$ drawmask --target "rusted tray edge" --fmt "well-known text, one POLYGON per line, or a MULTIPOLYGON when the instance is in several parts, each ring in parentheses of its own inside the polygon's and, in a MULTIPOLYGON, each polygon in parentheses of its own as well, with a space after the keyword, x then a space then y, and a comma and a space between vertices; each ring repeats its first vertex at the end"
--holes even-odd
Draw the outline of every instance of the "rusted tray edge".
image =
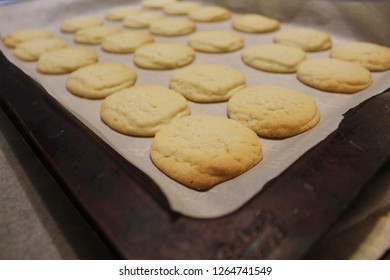
POLYGON ((375 173, 389 156, 390 137, 384 128, 389 121, 389 90, 373 98, 347 113, 345 119, 337 130, 299 159, 279 176, 267 184, 266 188, 240 209, 230 215, 216 219, 203 220, 186 217, 171 211, 163 195, 152 181, 140 171, 121 157, 59 104, 38 84, 11 63, 1 53, 0 58, 0 82, 1 104, 36 153, 102 237, 122 258, 139 259, 301 259, 329 226, 337 218, 363 186, 375 173), (379 140, 375 133, 385 134, 379 140), (338 175, 342 169, 344 176, 338 175))

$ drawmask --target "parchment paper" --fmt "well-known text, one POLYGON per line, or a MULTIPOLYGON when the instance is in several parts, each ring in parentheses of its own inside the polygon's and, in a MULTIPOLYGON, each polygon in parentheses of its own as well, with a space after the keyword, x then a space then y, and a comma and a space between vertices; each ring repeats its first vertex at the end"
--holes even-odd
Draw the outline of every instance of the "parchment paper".
MULTIPOLYGON (((154 166, 149 157, 149 149, 152 139, 126 136, 113 131, 102 122, 99 115, 101 100, 89 100, 74 96, 65 89, 65 83, 68 75, 42 75, 35 70, 36 64, 23 62, 14 57, 11 50, 1 43, 0 47, 3 53, 16 65, 42 84, 47 91, 100 137, 131 162, 155 180, 167 197, 173 209, 186 215, 201 218, 217 217, 234 211, 261 190, 265 183, 276 176, 308 150, 337 128, 343 113, 370 97, 381 92, 390 86, 390 71, 373 73, 374 84, 366 90, 353 94, 341 94, 318 91, 299 82, 294 74, 273 74, 256 70, 244 64, 240 58, 242 50, 226 54, 213 54, 197 53, 195 64, 200 62, 221 63, 240 70, 245 74, 248 86, 267 84, 279 85, 295 89, 313 97, 319 106, 321 113, 321 120, 315 128, 303 134, 282 140, 259 139, 263 147, 263 160, 255 167, 236 178, 220 184, 206 192, 194 191, 172 180, 162 173, 154 166)), ((242 12, 257 12, 281 20, 283 29, 299 26, 311 27, 327 32, 331 35, 334 45, 350 41, 368 41, 389 46, 390 42, 388 10, 390 10, 390 3, 385 1, 259 1, 202 1, 206 5, 216 4, 226 6, 235 12, 233 17, 242 12)), ((127 4, 140 6, 140 1, 67 1, 33 0, 12 5, 0 6, 0 31, 2 36, 12 31, 29 27, 44 27, 50 30, 55 37, 63 38, 71 45, 81 45, 73 42, 73 35, 60 33, 59 28, 62 21, 74 16, 87 14, 100 16, 103 20, 106 11, 112 7, 127 4)), ((117 61, 126 64, 135 69, 138 75, 137 84, 159 84, 168 87, 170 78, 175 70, 159 71, 143 70, 133 64, 132 55, 109 54, 101 51, 99 46, 82 45, 87 48, 91 48, 99 52, 99 61, 117 61)), ((200 104, 189 102, 193 114, 212 114, 226 116, 226 102, 214 104, 200 104)), ((274 32, 262 34, 251 34, 239 33, 245 38, 245 47, 262 43, 272 43, 274 32)), ((214 29, 232 30, 229 20, 215 23, 197 23, 197 30, 214 29)), ((188 36, 169 38, 155 36, 155 41, 175 41, 187 43, 188 36)), ((308 58, 329 57, 329 51, 308 54, 308 58)), ((122 28, 121 23, 105 20, 106 24, 116 25, 122 28)))

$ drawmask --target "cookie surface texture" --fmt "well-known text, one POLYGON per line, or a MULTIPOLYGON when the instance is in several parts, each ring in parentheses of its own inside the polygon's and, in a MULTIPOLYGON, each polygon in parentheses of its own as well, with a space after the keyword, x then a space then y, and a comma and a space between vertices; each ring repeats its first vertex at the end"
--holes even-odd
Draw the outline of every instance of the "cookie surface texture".
POLYGON ((137 66, 145 69, 164 70, 172 69, 184 66, 192 62, 195 58, 195 51, 190 47, 186 45, 180 43, 172 42, 155 42, 157 43, 148 44, 141 47, 136 50, 133 56, 134 62, 137 66))
POLYGON ((164 7, 165 5, 176 2, 178 0, 142 0, 141 3, 145 8, 156 9, 160 9, 164 7))
POLYGON ((170 87, 180 93, 189 100, 196 102, 203 103, 220 102, 228 100, 234 93, 246 85, 246 78, 241 72, 233 68, 224 65, 216 64, 206 64, 201 63, 197 64, 194 64, 176 71, 172 76, 170 82, 170 87))
POLYGON ((221 116, 203 115, 192 115, 173 122, 160 130, 156 135, 152 143, 150 151, 152 161, 163 173, 180 183, 190 188, 197 190, 206 190, 220 183, 235 177, 247 171, 261 161, 262 157, 262 147, 256 134, 251 130, 236 121, 221 116))
POLYGON ((50 51, 61 49, 67 47, 67 43, 62 40, 57 38, 49 38, 45 39, 37 39, 29 40, 19 44, 14 48, 13 53, 16 57, 22 60, 27 61, 34 61, 38 60, 41 55, 50 51))
POLYGON ((185 35, 191 33, 196 30, 196 26, 195 22, 189 19, 173 18, 166 18, 168 19, 157 20, 151 23, 149 27, 150 32, 153 34, 163 36, 178 36, 185 35))
POLYGON ((256 69, 269 72, 282 73, 292 73, 296 72, 298 66, 306 57, 306 53, 302 50, 295 47, 288 46, 284 45, 272 44, 262 44, 249 47, 249 48, 244 50, 242 54, 242 59, 246 64, 255 68, 256 69))
POLYGON ((244 40, 242 36, 234 32, 229 31, 225 30, 206 30, 197 32, 190 36, 188 42, 191 47, 198 51, 212 53, 218 53, 231 52, 240 49, 244 46, 244 40))
POLYGON ((198 9, 192 10, 188 15, 190 18, 196 21, 203 22, 209 22, 220 21, 230 19, 231 15, 230 11, 222 7, 216 6, 206 6, 198 9))
POLYGON ((138 7, 128 6, 119 6, 108 10, 105 15, 105 18, 109 20, 116 21, 120 21, 124 19, 125 17, 141 13, 142 11, 142 9, 138 7))
POLYGON ((98 56, 96 52, 87 48, 70 47, 57 50, 51 51, 42 55, 39 59, 37 65, 37 70, 42 73, 47 74, 62 74, 69 73, 81 67, 94 63, 98 61, 98 56))
POLYGON ((138 48, 143 45, 154 42, 154 37, 149 34, 139 31, 124 31, 122 32, 105 37, 102 43, 102 49, 107 52, 114 53, 133 53, 138 48))
POLYGON ((153 21, 164 19, 164 16, 156 12, 145 12, 135 15, 127 16, 123 21, 123 26, 131 28, 148 28, 153 21))
POLYGON ((137 76, 133 70, 124 64, 116 62, 99 62, 80 68, 69 75, 66 84, 66 88, 75 95, 85 98, 96 99, 100 99, 112 94, 113 93, 131 86, 135 83, 137 76))
POLYGON ((258 14, 245 14, 238 16, 232 20, 232 27, 237 30, 248 33, 262 33, 274 31, 280 28, 281 23, 277 20, 258 14))
POLYGON ((332 41, 329 35, 326 33, 318 30, 306 28, 290 28, 292 29, 287 29, 279 31, 275 34, 274 39, 274 43, 281 44, 298 47, 305 51, 313 52, 318 51, 329 50, 332 46, 332 41))
POLYGON ((165 125, 175 119, 181 118, 190 114, 190 109, 186 100, 178 93, 159 85, 136 85, 132 87, 115 93, 107 97, 102 103, 100 113, 102 120, 111 128, 119 132, 127 135, 136 136, 151 137, 165 125))
POLYGON ((103 21, 98 17, 85 15, 86 16, 79 16, 67 19, 68 20, 63 21, 60 27, 60 31, 68 33, 72 33, 76 32, 81 29, 94 26, 98 26, 103 25, 103 21))
POLYGON ((390 69, 390 48, 388 47, 366 42, 353 42, 349 43, 341 44, 332 48, 330 55, 332 58, 336 58, 357 63, 361 65, 371 71, 384 71, 390 69))
POLYGON ((309 96, 291 89, 279 86, 251 86, 237 92, 228 102, 228 113, 229 117, 238 121, 253 130, 259 137, 272 138, 284 138, 296 135, 306 131, 314 127, 318 122, 320 118, 320 112, 315 101, 309 96))
POLYGON ((297 71, 297 78, 302 82, 307 85, 320 90, 332 92, 347 93, 354 93, 365 89, 371 85, 373 80, 370 71, 358 64, 337 59, 327 58, 319 58, 317 59, 310 59, 306 60, 299 65, 297 71))
POLYGON ((171 15, 186 15, 190 12, 201 7, 203 7, 199 3, 191 1, 187 1, 183 2, 178 1, 163 6, 163 10, 166 14, 171 15))
POLYGON ((7 46, 11 48, 14 48, 18 44, 29 40, 36 39, 51 38, 52 36, 51 32, 43 28, 28 28, 26 29, 22 29, 8 33, 3 39, 3 43, 7 46))
POLYGON ((84 28, 80 30, 75 33, 74 41, 78 43, 87 44, 100 44, 104 39, 104 38, 113 34, 121 32, 121 31, 118 27, 114 26, 94 26, 92 27, 84 28))

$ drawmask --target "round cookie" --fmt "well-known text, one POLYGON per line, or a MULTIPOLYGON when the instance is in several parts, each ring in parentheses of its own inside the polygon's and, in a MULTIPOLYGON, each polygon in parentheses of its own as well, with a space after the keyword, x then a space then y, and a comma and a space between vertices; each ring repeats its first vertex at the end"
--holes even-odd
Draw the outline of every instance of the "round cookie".
POLYGON ((51 32, 43 28, 26 28, 28 29, 23 29, 15 31, 9 33, 3 38, 3 42, 6 46, 11 48, 15 48, 17 44, 30 40, 34 39, 38 39, 51 38, 52 36, 51 32))
POLYGON ((68 19, 62 22, 60 29, 62 32, 71 33, 77 32, 78 30, 89 27, 94 26, 98 26, 103 25, 103 21, 98 17, 94 16, 85 15, 83 16, 79 16, 68 19))
POLYGON ((98 56, 96 52, 87 48, 70 47, 57 50, 51 51, 42 55, 39 59, 37 65, 37 70, 42 73, 47 74, 62 74, 69 73, 81 67, 94 63, 98 61, 98 56))
POLYGON ((178 0, 142 0, 141 3, 143 7, 151 9, 160 9, 164 7, 165 5, 176 2, 178 0))
POLYGON ((332 92, 347 93, 354 93, 362 90, 368 87, 372 84, 372 77, 370 72, 365 68, 357 63, 349 62, 337 59, 327 58, 320 58, 318 59, 314 59, 306 60, 299 65, 297 71, 297 78, 305 84, 320 90, 332 92))
POLYGON ((190 114, 190 109, 186 100, 178 93, 159 85, 137 85, 130 88, 119 91, 107 97, 102 103, 100 113, 102 119, 108 126, 117 131, 124 134, 134 136, 151 137, 165 125, 169 123, 173 120, 181 118, 190 114))
POLYGON ((67 44, 63 40, 56 38, 46 38, 42 39, 37 39, 29 40, 19 44, 17 44, 12 53, 18 58, 25 61, 34 61, 38 60, 41 55, 47 52, 67 47, 67 44))
POLYGON ((195 51, 190 47, 186 45, 180 43, 174 42, 156 42, 139 47, 134 53, 133 58, 136 65, 140 67, 145 69, 164 70, 172 69, 181 67, 191 63, 195 58, 195 51))
POLYGON ((242 48, 244 45, 244 40, 242 36, 234 32, 226 30, 203 30, 195 33, 189 37, 188 43, 192 47, 197 51, 211 53, 222 53, 235 51, 242 48))
POLYGON ((191 33, 196 30, 196 26, 195 22, 189 19, 175 18, 168 18, 166 19, 158 20, 154 21, 150 24, 149 29, 152 34, 163 36, 180 36, 185 35, 191 33))
POLYGON ((103 41, 105 37, 121 32, 121 31, 118 27, 114 26, 107 26, 101 25, 103 26, 95 26, 84 28, 76 32, 74 37, 74 41, 78 43, 85 44, 99 44, 103 41))
POLYGON ((264 33, 274 31, 280 28, 281 23, 277 20, 258 14, 245 14, 238 16, 232 20, 232 27, 237 30, 248 33, 264 33))
POLYGON ((264 44, 252 46, 244 50, 242 54, 242 60, 248 65, 256 69, 269 72, 280 73, 292 73, 296 72, 298 66, 302 61, 306 59, 306 53, 302 50, 295 47, 288 46, 284 45, 272 44, 264 44))
POLYGON ((155 135, 150 150, 150 155, 153 162, 162 172, 174 180, 190 188, 197 190, 207 190, 220 183, 235 177, 247 171, 260 162, 262 158, 262 147, 257 136, 253 131, 236 121, 221 116, 205 115, 192 115, 177 120, 165 126, 155 135))
POLYGON ((252 86, 241 90, 231 97, 228 103, 227 111, 230 118, 234 119, 253 130, 259 137, 274 138, 284 138, 296 135, 306 131, 312 128, 319 122, 320 116, 320 112, 315 101, 309 96, 291 89, 279 86, 252 86))
POLYGON ((300 48, 305 51, 313 52, 318 51, 328 50, 332 47, 332 43, 331 39, 327 33, 318 30, 306 28, 293 28, 291 29, 287 29, 279 31, 275 34, 273 39, 274 43, 286 45, 293 46, 300 48))
POLYGON ((146 12, 126 17, 123 21, 123 26, 131 28, 148 28, 153 21, 158 20, 164 19, 164 16, 158 13, 154 12, 146 12))
POLYGON ((230 19, 231 15, 230 11, 222 7, 216 6, 206 6, 194 10, 187 14, 193 20, 201 22, 212 22, 225 20, 230 19))
POLYGON ((384 71, 390 69, 390 48, 376 44, 365 42, 353 42, 341 44, 332 48, 330 55, 333 58, 340 59, 357 63, 361 65, 371 71, 384 71))
POLYGON ((71 93, 80 97, 94 99, 102 99, 118 91, 131 86, 135 83, 137 76, 133 70, 124 64, 116 62, 99 62, 78 69, 69 75, 66 82, 66 87, 71 93))
POLYGON ((105 15, 105 18, 109 20, 116 21, 121 21, 128 16, 129 16, 141 13, 142 11, 142 9, 138 7, 130 6, 119 6, 108 10, 105 15))
POLYGON ((138 48, 143 45, 155 42, 154 41, 154 38, 149 34, 139 31, 125 31, 105 37, 102 43, 102 49, 107 52, 114 53, 133 53, 138 48))
POLYGON ((246 85, 246 80, 244 75, 240 71, 224 65, 199 63, 200 64, 194 64, 177 71, 172 75, 170 82, 170 87, 180 93, 189 100, 202 103, 220 102, 228 100, 233 94, 246 85))
POLYGON ((177 2, 173 2, 169 4, 163 6, 163 10, 166 14, 171 15, 186 15, 190 12, 203 6, 200 4, 196 2, 190 1, 181 2, 179 1, 177 2))

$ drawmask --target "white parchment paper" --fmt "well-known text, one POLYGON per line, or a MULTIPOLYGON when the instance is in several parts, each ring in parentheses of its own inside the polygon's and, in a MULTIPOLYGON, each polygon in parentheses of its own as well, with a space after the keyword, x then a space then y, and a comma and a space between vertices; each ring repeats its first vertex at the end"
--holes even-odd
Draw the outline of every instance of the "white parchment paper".
MULTIPOLYGON (((100 137, 131 162, 155 180, 165 194, 174 210, 193 217, 204 218, 218 217, 234 211, 259 192, 266 183, 280 173, 304 153, 336 129, 346 111, 372 96, 381 92, 390 86, 390 71, 373 73, 374 84, 366 90, 353 94, 342 94, 322 92, 304 85, 298 81, 295 74, 273 74, 256 70, 244 64, 240 58, 242 50, 226 54, 213 54, 197 53, 195 63, 200 62, 221 63, 238 69, 245 74, 248 86, 268 84, 289 87, 312 96, 319 106, 321 113, 321 120, 315 128, 303 134, 282 140, 259 139, 263 147, 263 160, 256 166, 247 172, 229 181, 220 184, 206 192, 198 192, 185 187, 172 180, 162 173, 154 166, 149 157, 149 149, 152 139, 126 136, 113 131, 102 122, 99 115, 101 100, 90 100, 77 97, 69 93, 64 86, 68 75, 42 75, 35 70, 36 62, 23 62, 13 57, 12 50, 0 43, 0 49, 13 63, 42 84, 47 91, 100 137)), ((389 19, 390 1, 311 1, 307 0, 293 1, 281 1, 252 0, 246 1, 220 1, 199 1, 206 5, 219 5, 227 7, 234 12, 233 17, 244 12, 256 12, 282 20, 282 29, 300 26, 312 27, 327 32, 331 35, 334 45, 350 41, 368 41, 389 46, 390 42, 389 19)), ((105 12, 112 7, 127 4, 140 6, 140 1, 112 1, 88 0, 84 1, 64 0, 59 1, 41 0, 31 0, 17 4, 0 6, 0 31, 2 37, 9 32, 28 27, 44 27, 50 30, 55 37, 63 38, 71 45, 81 45, 73 42, 73 35, 61 33, 59 27, 63 20, 79 15, 96 15, 104 19, 105 12)), ((175 70, 159 71, 144 70, 134 66, 131 54, 121 55, 102 52, 99 46, 82 45, 99 52, 99 61, 117 61, 126 64, 135 69, 138 75, 137 84, 158 84, 168 87, 170 78, 175 70)), ((210 114, 226 116, 226 103, 208 104, 190 103, 192 114, 210 114)), ((245 47, 263 43, 272 43, 274 32, 262 34, 251 34, 239 33, 245 38, 245 47)), ((214 29, 232 30, 230 20, 212 23, 197 23, 197 30, 214 29)), ((187 43, 188 36, 169 38, 155 36, 155 41, 175 41, 187 43)), ((308 58, 329 57, 329 51, 308 54, 308 58)), ((118 26, 125 30, 121 23, 105 20, 105 24, 118 26)))

